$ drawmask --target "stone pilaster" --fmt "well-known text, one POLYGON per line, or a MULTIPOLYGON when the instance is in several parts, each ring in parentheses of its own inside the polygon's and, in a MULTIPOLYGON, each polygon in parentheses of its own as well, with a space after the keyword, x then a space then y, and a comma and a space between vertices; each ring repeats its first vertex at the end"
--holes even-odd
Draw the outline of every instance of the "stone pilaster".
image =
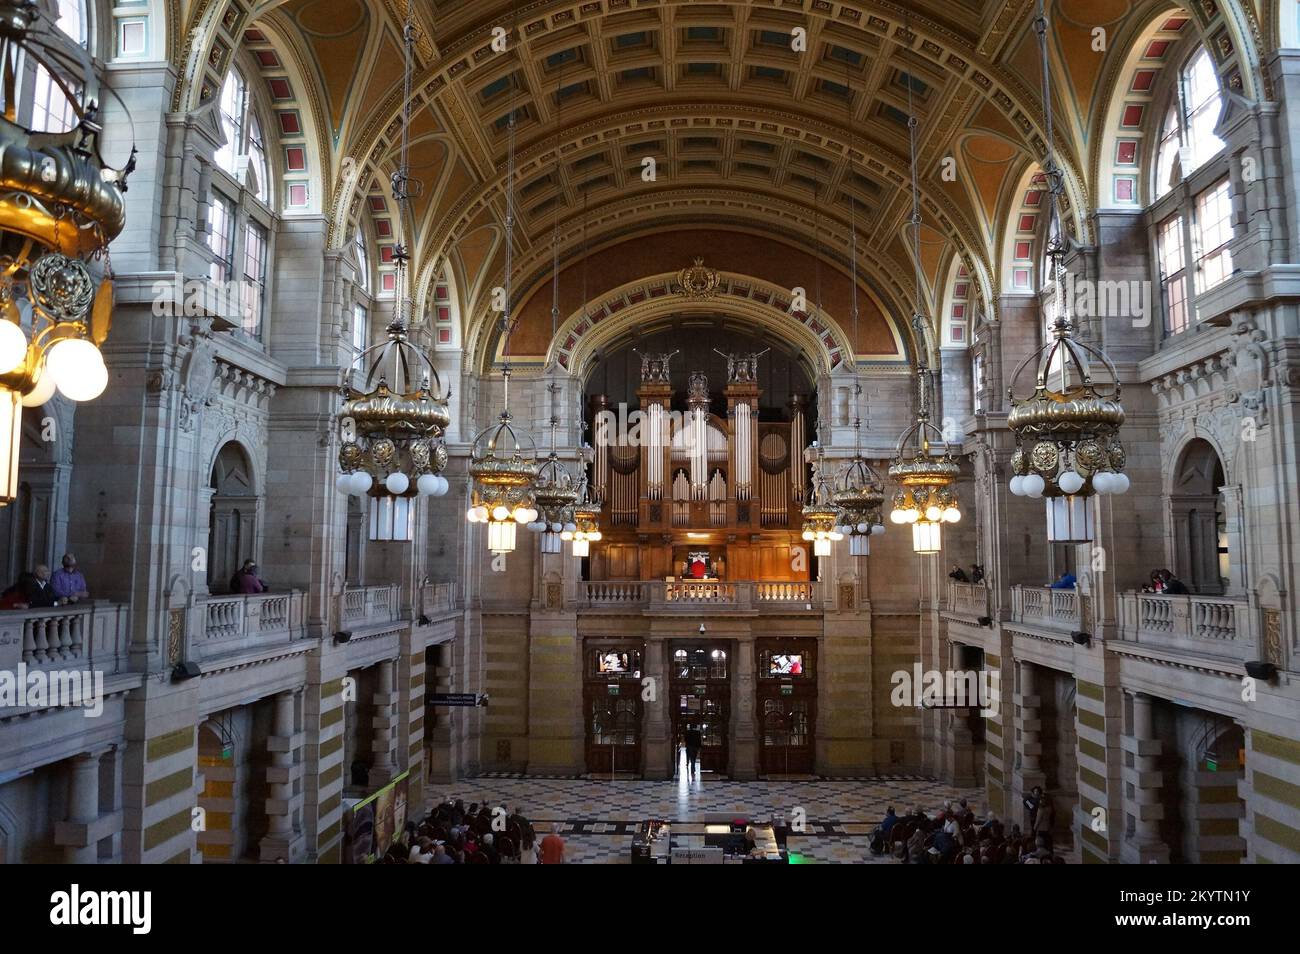
POLYGON ((303 768, 302 756, 303 734, 296 730, 297 691, 286 691, 275 695, 272 733, 266 741, 271 763, 266 771, 270 794, 266 802, 268 829, 259 846, 259 856, 262 861, 284 860, 291 863, 300 860, 306 847, 302 826, 302 795, 300 787, 303 768))
POLYGON ((1163 744, 1154 735, 1152 698, 1142 693, 1132 693, 1132 731, 1122 737, 1121 742, 1126 760, 1122 775, 1126 792, 1124 801, 1125 813, 1134 822, 1121 847, 1120 860, 1124 863, 1169 863, 1169 847, 1160 838, 1159 823, 1164 817, 1162 798, 1163 777, 1158 762, 1163 744))

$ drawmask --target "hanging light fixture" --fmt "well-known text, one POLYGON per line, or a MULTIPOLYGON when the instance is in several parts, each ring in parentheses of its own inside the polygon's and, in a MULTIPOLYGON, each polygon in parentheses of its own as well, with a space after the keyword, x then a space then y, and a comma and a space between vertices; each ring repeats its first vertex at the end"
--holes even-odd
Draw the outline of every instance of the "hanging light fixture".
POLYGON ((1096 494, 1122 494, 1130 487, 1129 477, 1123 473, 1125 455, 1117 433, 1125 419, 1117 370, 1103 351, 1075 338, 1065 263, 1067 244, 1058 206, 1063 192, 1063 177, 1055 159, 1052 128, 1052 105, 1047 52, 1047 21, 1042 0, 1033 26, 1038 36, 1045 115, 1046 155, 1044 177, 1049 188, 1050 237, 1046 252, 1054 288, 1055 316, 1048 341, 1024 360, 1009 380, 1008 395, 1011 405, 1007 423, 1016 436, 1017 447, 1011 459, 1010 492, 1021 497, 1045 498, 1049 542, 1085 542, 1093 539, 1093 510, 1089 499, 1096 494), (1014 395, 1017 382, 1025 368, 1036 360, 1036 377, 1033 392, 1019 399, 1014 395), (1092 371, 1099 363, 1106 371, 1106 381, 1095 382, 1092 371))
POLYGON ((881 519, 881 510, 884 500, 883 484, 876 472, 862 454, 860 442, 860 420, 855 420, 855 453, 836 482, 833 497, 834 504, 838 508, 835 530, 848 538, 850 556, 868 556, 870 536, 883 533, 885 529, 881 519))
POLYGON ((513 303, 511 298, 514 209, 515 145, 516 119, 512 90, 508 124, 506 191, 504 304, 501 320, 503 367, 503 409, 497 422, 482 430, 472 442, 469 469, 472 481, 471 502, 466 518, 471 522, 483 522, 488 524, 488 549, 497 554, 512 552, 516 544, 516 525, 538 522, 539 510, 535 505, 534 487, 538 474, 536 446, 531 435, 514 427, 509 408, 509 387, 511 372, 509 357, 509 339, 513 326, 510 310, 513 303))
POLYGON ((113 304, 112 266, 107 244, 124 229, 126 178, 135 169, 135 146, 125 167, 116 171, 101 156, 99 105, 94 98, 99 83, 84 49, 68 52, 62 45, 47 44, 43 37, 54 29, 49 16, 35 0, 0 0, 0 58, 3 62, 4 113, 0 120, 0 327, 0 507, 17 496, 23 407, 40 407, 57 391, 77 402, 96 399, 107 386, 108 372, 99 349, 109 333, 113 304), (17 123, 15 91, 20 86, 19 73, 33 68, 46 70, 52 79, 51 96, 64 97, 77 125, 68 131, 29 130, 17 123))
POLYGON ((913 323, 918 345, 918 412, 916 421, 901 435, 888 473, 891 480, 899 485, 893 496, 892 523, 912 525, 914 553, 934 554, 942 548, 941 526, 945 522, 958 522, 962 517, 953 486, 961 471, 942 432, 930 420, 930 371, 926 354, 928 321, 922 310, 921 291, 923 280, 920 259, 920 226, 922 221, 917 172, 917 119, 912 109, 912 80, 908 74, 909 138, 912 199, 912 225, 915 293, 913 323), (936 443, 942 445, 942 453, 936 457, 932 451, 936 443))
POLYGON ((599 541, 603 536, 599 528, 599 518, 601 509, 599 501, 589 494, 589 487, 584 473, 580 479, 579 500, 573 509, 574 527, 572 534, 572 552, 575 557, 588 557, 590 550, 590 543, 599 541))
MULTIPOLYGON (((410 342, 408 333, 411 304, 411 251, 405 243, 396 247, 396 314, 386 329, 387 339, 362 351, 353 367, 370 363, 361 387, 345 385, 339 416, 340 437, 338 491, 370 499, 370 540, 410 542, 414 539, 414 499, 419 496, 440 496, 448 492, 449 483, 441 474, 449 458, 442 438, 450 421, 449 390, 444 394, 439 375, 425 351, 410 342)), ((409 177, 409 136, 415 30, 412 6, 408 0, 403 36, 405 48, 403 123, 398 165, 391 178, 391 190, 409 241, 414 236, 408 198, 420 186, 409 177)))
POLYGON ((554 554, 562 551, 562 539, 570 539, 577 528, 574 518, 574 507, 579 499, 579 492, 570 473, 557 454, 555 435, 558 419, 551 418, 551 450, 538 469, 533 491, 533 505, 538 517, 527 524, 527 530, 541 534, 541 552, 554 554))
MULTIPOLYGON (((836 530, 849 539, 850 556, 868 556, 870 536, 885 532, 880 513, 884 498, 883 482, 861 452, 861 389, 857 359, 858 325, 858 311, 856 265, 856 200, 850 192, 851 213, 850 225, 851 295, 851 312, 853 335, 851 350, 854 367, 854 407, 855 453, 836 482, 833 498, 838 509, 836 530)), ((845 111, 849 113, 850 145, 849 160, 851 164, 854 144, 851 97, 845 111)), ((850 88, 848 70, 846 63, 846 88, 850 88)))
POLYGON ((813 485, 807 503, 801 510, 803 525, 801 538, 813 544, 814 555, 822 557, 831 555, 832 543, 843 539, 844 535, 839 528, 837 520, 840 511, 835 502, 834 497, 826 472, 823 448, 819 439, 813 444, 814 463, 813 485))

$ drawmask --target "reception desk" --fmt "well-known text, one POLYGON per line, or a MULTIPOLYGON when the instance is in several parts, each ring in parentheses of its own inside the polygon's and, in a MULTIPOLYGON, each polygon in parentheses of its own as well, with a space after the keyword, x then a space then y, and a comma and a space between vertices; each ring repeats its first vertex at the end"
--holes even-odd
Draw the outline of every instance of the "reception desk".
POLYGON ((633 835, 631 858, 633 864, 661 864, 788 863, 788 858, 772 824, 752 824, 756 836, 754 849, 746 854, 745 823, 737 820, 727 822, 681 823, 674 825, 659 821, 647 821, 638 825, 633 835))

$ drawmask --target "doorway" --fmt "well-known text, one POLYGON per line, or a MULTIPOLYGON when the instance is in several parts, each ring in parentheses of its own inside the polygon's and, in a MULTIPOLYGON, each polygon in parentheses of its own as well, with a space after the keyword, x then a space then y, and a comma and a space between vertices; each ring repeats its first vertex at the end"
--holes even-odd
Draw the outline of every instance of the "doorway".
POLYGON ((694 726, 702 733, 699 765, 701 772, 727 774, 729 753, 729 724, 731 689, 730 652, 728 643, 671 643, 670 696, 672 703, 673 759, 675 768, 678 763, 678 753, 685 744, 687 728, 694 726))
POLYGON ((775 638, 757 640, 756 704, 759 728, 760 756, 760 772, 764 775, 810 774, 814 771, 816 708, 816 639, 775 638))
POLYGON ((642 723, 643 707, 641 687, 644 645, 640 643, 588 640, 584 648, 584 694, 583 705, 586 739, 586 767, 591 775, 641 774, 642 723))

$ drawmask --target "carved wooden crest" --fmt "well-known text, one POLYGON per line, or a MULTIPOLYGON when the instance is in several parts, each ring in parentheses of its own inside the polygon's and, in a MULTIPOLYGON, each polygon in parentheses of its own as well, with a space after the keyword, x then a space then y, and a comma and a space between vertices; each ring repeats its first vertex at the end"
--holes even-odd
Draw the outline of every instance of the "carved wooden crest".
POLYGON ((711 299, 717 295, 720 281, 717 272, 703 264, 703 258, 696 256, 693 265, 683 269, 678 274, 678 282, 681 295, 694 299, 711 299))

